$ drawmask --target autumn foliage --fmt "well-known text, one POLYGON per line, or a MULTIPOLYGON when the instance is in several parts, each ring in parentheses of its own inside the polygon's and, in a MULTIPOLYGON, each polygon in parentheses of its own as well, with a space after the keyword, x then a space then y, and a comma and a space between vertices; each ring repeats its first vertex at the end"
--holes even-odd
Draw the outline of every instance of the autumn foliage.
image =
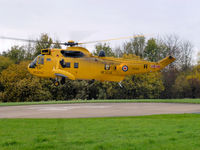
MULTIPOLYGON (((143 37, 136 38, 131 40, 120 47, 113 49, 107 44, 97 44, 93 54, 98 54, 99 50, 104 50, 107 56, 120 57, 134 56, 138 58, 141 57, 148 60, 157 61, 165 57, 170 54, 176 57, 177 61, 165 69, 161 72, 130 76, 126 77, 120 84, 113 82, 101 82, 97 81, 93 82, 87 81, 73 81, 67 80, 65 84, 58 87, 55 87, 49 79, 43 79, 33 76, 28 72, 27 67, 31 60, 38 54, 40 49, 51 47, 52 39, 46 34, 42 34, 38 42, 36 45, 30 45, 22 47, 16 46, 12 47, 11 49, 1 54, 0 59, 0 101, 5 102, 36 101, 59 100, 86 99, 133 99, 176 98, 200 98, 200 64, 194 65, 191 64, 192 55, 189 53, 192 51, 192 47, 190 43, 182 41, 175 36, 168 36, 167 38, 159 39, 154 39, 154 38, 147 40, 143 37), (49 44, 43 45, 42 41, 50 42, 49 44), (188 57, 183 56, 183 50, 188 57)), ((58 43, 55 47, 60 47, 58 43)))

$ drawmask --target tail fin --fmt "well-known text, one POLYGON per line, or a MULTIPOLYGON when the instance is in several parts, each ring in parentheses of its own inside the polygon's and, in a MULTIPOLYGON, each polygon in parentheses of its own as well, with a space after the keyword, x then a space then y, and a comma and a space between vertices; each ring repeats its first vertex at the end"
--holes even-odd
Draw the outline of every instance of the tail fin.
POLYGON ((162 67, 163 68, 168 65, 175 61, 176 59, 174 57, 170 56, 167 57, 159 61, 158 64, 160 64, 162 67))

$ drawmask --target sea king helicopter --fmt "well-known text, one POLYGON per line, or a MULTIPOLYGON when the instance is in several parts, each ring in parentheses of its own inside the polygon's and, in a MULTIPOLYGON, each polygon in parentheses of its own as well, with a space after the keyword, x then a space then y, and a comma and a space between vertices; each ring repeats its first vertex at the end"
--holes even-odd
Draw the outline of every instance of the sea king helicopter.
MULTIPOLYGON (((74 80, 88 80, 95 81, 93 80, 104 81, 108 81, 121 82, 125 77, 129 75, 140 74, 159 71, 165 67, 169 64, 175 61, 175 58, 171 56, 167 56, 167 57, 157 62, 152 62, 137 58, 131 58, 127 57, 119 58, 109 57, 105 56, 105 52, 101 50, 98 56, 93 55, 85 48, 78 45, 100 42, 104 42, 112 40, 117 40, 115 39, 109 39, 111 40, 92 41, 94 42, 77 43, 73 41, 69 41, 64 43, 59 43, 60 45, 64 45, 68 48, 64 49, 51 49, 49 48, 41 50, 41 54, 36 57, 28 66, 28 71, 33 75, 44 78, 49 78, 53 80, 55 86, 58 86, 61 82, 61 84, 65 84, 65 79, 74 80)), ((18 40, 30 42, 36 42, 38 41, 6 37, 0 37, 4 39, 18 40)), ((130 38, 139 37, 137 36, 132 36, 130 38)))

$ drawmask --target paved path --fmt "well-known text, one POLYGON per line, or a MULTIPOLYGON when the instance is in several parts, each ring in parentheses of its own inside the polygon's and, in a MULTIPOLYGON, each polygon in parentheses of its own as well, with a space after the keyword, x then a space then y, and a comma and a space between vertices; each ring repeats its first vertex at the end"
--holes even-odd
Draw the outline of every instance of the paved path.
POLYGON ((78 118, 99 117, 123 116, 138 116, 143 115, 160 114, 183 113, 200 113, 200 104, 185 104, 165 103, 86 103, 82 104, 52 104, 40 105, 8 106, 4 106, 0 107, 0 118, 78 118))

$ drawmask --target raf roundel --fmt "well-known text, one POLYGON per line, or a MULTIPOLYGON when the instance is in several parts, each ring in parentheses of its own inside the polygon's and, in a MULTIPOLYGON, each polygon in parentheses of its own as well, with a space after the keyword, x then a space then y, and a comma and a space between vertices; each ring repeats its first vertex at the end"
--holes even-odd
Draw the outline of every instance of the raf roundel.
POLYGON ((122 68, 122 69, 124 72, 128 71, 128 66, 124 65, 122 68))

